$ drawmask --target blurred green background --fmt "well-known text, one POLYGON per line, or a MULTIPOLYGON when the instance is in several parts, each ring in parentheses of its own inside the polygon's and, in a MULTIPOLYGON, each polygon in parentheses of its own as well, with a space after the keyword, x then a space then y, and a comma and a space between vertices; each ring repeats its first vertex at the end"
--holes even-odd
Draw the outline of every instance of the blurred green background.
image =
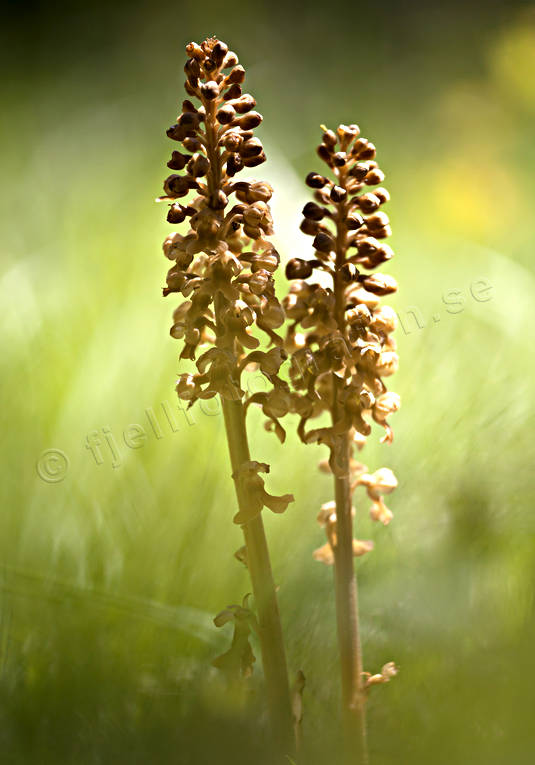
MULTIPOLYGON (((273 206, 282 257, 309 252, 310 241, 296 230, 307 193, 301 178, 314 168, 320 123, 356 122, 377 147, 387 180, 397 256, 389 270, 399 279, 401 369, 391 386, 403 396, 393 446, 381 446, 377 429, 361 457, 372 468, 392 466, 401 484, 388 503, 396 516, 388 529, 371 524, 361 496, 357 520, 360 538, 375 540, 375 551, 358 562, 365 666, 374 672, 392 658, 400 666, 400 676, 371 695, 368 718, 372 764, 531 765, 535 760, 534 708, 535 556, 533 405, 535 90, 535 6, 528 3, 354 3, 344 6, 255 3, 131 3, 7 3, 2 28, 2 127, 2 448, 0 554, 0 744, 3 762, 51 765, 102 763, 270 763, 258 667, 245 697, 229 691, 209 662, 230 643, 228 627, 217 631, 210 620, 225 604, 239 602, 249 588, 246 571, 231 555, 241 543, 220 413, 213 408, 179 411, 173 390, 180 346, 167 335, 174 302, 160 298, 167 267, 159 246, 168 230, 163 207, 155 205, 171 147, 164 134, 182 99, 184 44, 216 33, 238 52, 265 120, 261 131, 270 159, 257 172, 277 189, 273 206), (134 422, 144 426, 148 436, 139 449, 126 448, 123 432, 134 422), (95 459, 85 445, 89 434, 101 443, 95 459), (177 420, 174 433, 163 410, 168 406, 177 420)), ((324 540, 315 519, 320 503, 331 499, 330 480, 315 468, 323 449, 302 446, 292 434, 283 449, 252 414, 253 457, 271 463, 268 489, 294 492, 296 501, 282 518, 266 515, 292 672, 305 671, 305 763, 337 762, 338 676, 331 573, 310 555, 324 540)))

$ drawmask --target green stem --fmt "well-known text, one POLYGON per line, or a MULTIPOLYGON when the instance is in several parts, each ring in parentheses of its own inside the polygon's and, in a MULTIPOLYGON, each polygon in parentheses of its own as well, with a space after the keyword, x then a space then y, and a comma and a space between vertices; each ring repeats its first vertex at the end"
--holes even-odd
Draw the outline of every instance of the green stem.
MULTIPOLYGON (((283 753, 292 752, 294 748, 293 741, 292 720, 286 659, 275 587, 262 518, 260 514, 242 526, 247 552, 247 560, 257 611, 262 658, 270 715, 274 734, 283 753)), ((235 474, 243 463, 249 461, 250 457, 243 406, 240 400, 232 401, 222 398, 222 404, 232 469, 235 474)), ((247 493, 239 481, 235 481, 236 493, 240 510, 246 510, 249 503, 247 493)))
MULTIPOLYGON (((334 549, 334 567, 338 639, 340 658, 343 711, 347 762, 364 765, 368 763, 366 736, 365 695, 362 679, 363 667, 359 625, 357 584, 354 566, 353 545, 352 496, 350 485, 350 452, 349 431, 335 438, 335 459, 338 475, 334 475, 334 484, 336 508, 336 525, 337 543, 334 549)), ((341 270, 346 258, 347 227, 345 222, 348 210, 346 203, 341 201, 338 206, 338 213, 335 220, 337 229, 335 274, 333 280, 336 319, 341 336, 345 338, 345 285, 341 277, 341 270)), ((339 401, 339 379, 333 374, 333 402, 332 417, 334 426, 343 418, 339 401)), ((345 172, 341 170, 338 179, 340 186, 345 187, 346 181, 345 172)))
POLYGON ((352 542, 353 538, 352 505, 349 474, 349 446, 347 434, 343 434, 335 445, 337 466, 342 470, 347 470, 344 476, 334 476, 337 542, 334 552, 335 562, 334 568, 338 638, 340 658, 344 723, 348 753, 348 761, 364 765, 368 762, 366 740, 365 697, 362 686, 362 656, 359 630, 357 585, 355 573, 352 542))

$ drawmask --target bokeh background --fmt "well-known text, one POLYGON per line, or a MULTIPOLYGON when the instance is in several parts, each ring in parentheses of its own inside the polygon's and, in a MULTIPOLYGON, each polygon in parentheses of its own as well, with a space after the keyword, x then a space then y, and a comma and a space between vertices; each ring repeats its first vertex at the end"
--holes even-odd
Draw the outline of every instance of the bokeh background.
MULTIPOLYGON (((295 4, 285 3, 38 3, 6 3, 1 33, 2 299, 2 452, 0 538, 0 745, 3 763, 52 765, 102 763, 272 763, 260 704, 260 668, 243 696, 229 690, 209 662, 229 644, 228 627, 217 631, 210 620, 225 604, 239 602, 249 587, 245 569, 231 557, 240 542, 220 411, 213 407, 180 412, 173 390, 180 346, 167 335, 174 303, 160 298, 167 266, 159 246, 168 229, 163 208, 156 204, 170 147, 164 133, 181 103, 183 45, 216 33, 238 51, 265 120, 260 132, 270 157, 258 174, 277 189, 274 210, 283 258, 307 252, 310 242, 296 230, 307 193, 301 178, 318 165, 314 153, 321 123, 356 122, 377 147, 387 178, 397 257, 390 265, 401 286, 395 304, 403 323, 397 334, 402 364, 392 387, 403 396, 392 447, 380 446, 378 430, 361 456, 370 467, 392 466, 401 484, 389 503, 396 517, 388 529, 372 525, 361 497, 358 513, 359 536, 375 540, 375 551, 358 562, 365 665, 372 672, 394 658, 401 674, 370 698, 369 729, 372 764, 526 765, 535 761, 535 677, 533 421, 535 87, 535 5, 519 2, 295 4), (123 432, 134 422, 148 434, 140 449, 126 448, 123 432), (87 436, 101 443, 96 459, 86 447, 87 436)), ((310 557, 323 538, 315 519, 320 503, 331 499, 330 480, 316 469, 322 448, 302 446, 292 434, 283 449, 252 415, 253 457, 271 463, 270 489, 294 492, 296 500, 284 517, 266 516, 292 670, 305 672, 305 762, 337 762, 338 677, 331 572, 310 557)))

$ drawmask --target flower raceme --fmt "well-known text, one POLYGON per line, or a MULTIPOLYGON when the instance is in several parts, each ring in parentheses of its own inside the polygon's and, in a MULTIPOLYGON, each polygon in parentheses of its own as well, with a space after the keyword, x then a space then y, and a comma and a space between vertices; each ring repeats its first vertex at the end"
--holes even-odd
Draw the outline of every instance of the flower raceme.
MULTIPOLYGON (((165 179, 163 200, 170 202, 167 220, 174 225, 189 221, 188 232, 176 231, 168 235, 163 244, 164 255, 174 263, 168 272, 164 295, 179 293, 184 299, 174 311, 170 334, 183 342, 181 359, 196 360, 196 372, 182 373, 176 385, 177 396, 190 403, 219 395, 228 401, 243 401, 245 407, 259 402, 282 439, 285 433, 276 419, 289 411, 288 385, 277 375, 286 357, 282 339, 274 332, 284 324, 283 308, 276 296, 273 275, 280 262, 279 254, 269 239, 274 230, 269 204, 273 189, 264 181, 236 180, 241 169, 259 166, 266 158, 261 142, 253 133, 262 121, 253 96, 241 90, 246 74, 236 55, 221 41, 211 37, 200 45, 191 42, 187 47, 185 88, 191 99, 184 100, 178 120, 167 131, 168 137, 182 146, 173 152, 167 166, 174 172, 165 179), (256 367, 270 383, 270 391, 247 398, 241 383, 243 371, 256 367), (265 351, 259 349, 260 341, 252 332, 255 327, 266 335, 270 347, 265 351)), ((252 461, 240 467, 239 480, 247 480, 253 497, 246 512, 240 511, 234 519, 243 524, 266 505, 276 512, 284 510, 293 497, 272 498, 265 493, 259 473, 269 469, 262 463, 252 461)))
MULTIPOLYGON (((392 517, 381 496, 395 489, 396 480, 392 472, 385 468, 370 476, 366 467, 353 459, 353 450, 362 448, 371 431, 370 419, 376 422, 386 430, 382 441, 391 442, 394 435, 388 420, 400 407, 400 395, 386 389, 385 379, 397 371, 398 359, 392 333, 396 327, 396 313, 390 306, 381 304, 381 298, 397 291, 394 278, 376 271, 395 254, 385 240, 391 233, 389 219, 382 209, 390 197, 383 185, 384 175, 375 160, 376 147, 361 135, 357 125, 340 125, 336 132, 323 127, 323 139, 317 154, 328 166, 332 179, 318 172, 309 172, 305 183, 314 190, 314 199, 304 206, 301 230, 313 238, 314 257, 307 260, 295 258, 288 262, 285 273, 292 284, 283 304, 290 323, 285 346, 291 356, 291 379, 298 396, 292 399, 293 410, 300 414, 299 435, 304 442, 326 444, 330 451, 329 467, 335 475, 345 475, 346 465, 338 463, 334 442, 340 434, 349 433, 351 490, 364 486, 373 502, 370 516, 387 524, 392 517), (331 426, 306 430, 308 421, 329 411, 334 417, 331 426), (314 272, 323 272, 323 279, 313 280, 314 272)), ((315 557, 323 562, 332 563, 333 556, 316 550, 315 557)), ((354 540, 357 556, 372 547, 354 540)), ((327 534, 327 545, 336 544, 326 525, 319 519, 327 534)))

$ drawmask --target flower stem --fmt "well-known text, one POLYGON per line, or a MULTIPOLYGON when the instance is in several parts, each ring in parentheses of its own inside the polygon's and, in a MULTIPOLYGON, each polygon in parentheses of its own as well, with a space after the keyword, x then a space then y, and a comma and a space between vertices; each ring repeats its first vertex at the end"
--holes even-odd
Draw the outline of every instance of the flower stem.
MULTIPOLYGON (((290 753, 294 750, 288 677, 286 659, 275 587, 262 517, 258 515, 242 526, 247 552, 247 562, 252 584, 257 611, 260 642, 270 717, 274 735, 283 753, 290 753)), ((222 404, 232 469, 235 474, 243 463, 249 461, 250 457, 243 406, 240 400, 233 401, 222 398, 222 404)), ((246 510, 250 500, 242 484, 235 480, 236 493, 240 510, 246 510)))
MULTIPOLYGON (((365 695, 362 685, 362 654, 360 640, 356 573, 354 569, 353 544, 352 496, 350 482, 350 452, 349 431, 335 437, 334 449, 337 472, 334 477, 337 543, 334 549, 334 564, 337 622, 341 675, 343 713, 348 761, 364 765, 368 762, 366 738, 365 695)), ((335 301, 335 316, 341 336, 345 337, 345 286, 340 272, 345 262, 347 249, 347 233, 346 218, 348 209, 344 200, 339 205, 335 222, 337 231, 336 246, 336 259, 333 286, 335 301)), ((343 418, 339 400, 339 378, 333 374, 333 404, 332 411, 333 427, 343 418)), ((341 168, 337 177, 341 188, 346 188, 346 172, 341 168)))
POLYGON ((366 740, 365 697, 362 686, 362 656, 359 629, 357 585, 354 567, 352 540, 353 536, 351 507, 352 503, 349 474, 349 447, 347 433, 338 439, 335 447, 338 466, 343 470, 344 464, 347 470, 346 476, 334 476, 334 486, 335 490, 337 543, 334 549, 335 562, 334 567, 337 622, 341 675, 343 712, 348 756, 351 751, 351 762, 364 765, 368 762, 366 740))

